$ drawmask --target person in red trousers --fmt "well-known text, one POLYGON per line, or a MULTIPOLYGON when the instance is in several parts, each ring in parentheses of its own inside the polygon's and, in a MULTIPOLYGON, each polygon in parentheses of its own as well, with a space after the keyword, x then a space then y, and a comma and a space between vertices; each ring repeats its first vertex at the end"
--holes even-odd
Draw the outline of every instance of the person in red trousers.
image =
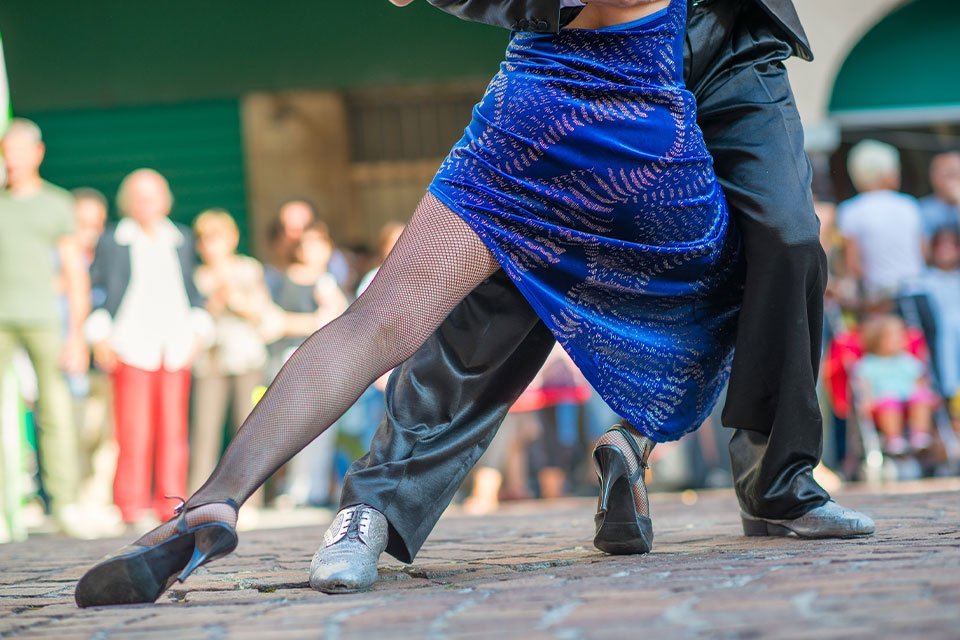
POLYGON ((154 170, 142 169, 129 174, 122 182, 116 199, 123 219, 100 238, 91 270, 91 282, 99 302, 85 325, 86 337, 93 346, 96 363, 112 375, 117 439, 119 450, 113 496, 125 523, 136 523, 169 518, 178 504, 169 497, 186 495, 188 452, 188 407, 191 363, 196 353, 212 339, 213 324, 194 285, 194 242, 189 230, 168 219, 173 199, 166 179, 154 170))

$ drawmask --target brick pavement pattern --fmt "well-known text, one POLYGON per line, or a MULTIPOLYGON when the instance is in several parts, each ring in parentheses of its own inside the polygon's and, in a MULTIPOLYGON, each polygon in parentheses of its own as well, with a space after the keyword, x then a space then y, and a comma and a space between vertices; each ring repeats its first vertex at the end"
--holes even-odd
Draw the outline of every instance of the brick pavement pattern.
POLYGON ((315 527, 247 532, 235 554, 209 566, 162 596, 158 604, 78 610, 73 603, 73 585, 87 566, 122 543, 115 540, 81 542, 48 537, 0 547, 0 637, 184 639, 193 638, 443 638, 447 637, 626 638, 960 638, 960 493, 956 481, 938 481, 895 487, 896 494, 856 487, 839 495, 844 503, 875 516, 879 533, 869 539, 814 541, 742 537, 735 498, 729 491, 701 493, 696 504, 687 506, 676 494, 653 495, 652 504, 656 538, 652 555, 607 557, 591 547, 593 502, 585 499, 510 505, 494 516, 472 517, 447 513, 414 565, 405 567, 385 556, 381 565, 382 579, 370 593, 330 596, 309 590, 306 570, 324 529, 315 527))

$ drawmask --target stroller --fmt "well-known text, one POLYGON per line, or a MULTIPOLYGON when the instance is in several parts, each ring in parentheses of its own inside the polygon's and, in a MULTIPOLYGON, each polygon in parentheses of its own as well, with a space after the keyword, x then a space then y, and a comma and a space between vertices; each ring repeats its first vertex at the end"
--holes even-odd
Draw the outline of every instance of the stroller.
MULTIPOLYGON (((960 443, 953 428, 946 402, 939 402, 933 414, 934 437, 942 446, 931 449, 932 453, 921 458, 909 455, 893 456, 884 453, 879 432, 868 404, 865 400, 864 383, 856 375, 856 365, 865 354, 859 328, 847 329, 839 307, 833 306, 827 309, 825 318, 832 337, 825 362, 824 378, 829 390, 834 412, 838 417, 847 419, 847 454, 842 465, 847 476, 873 483, 914 479, 929 475, 954 475, 960 466, 960 443)), ((930 385, 937 396, 942 399, 941 386, 933 368, 928 343, 914 306, 904 305, 900 313, 908 326, 907 339, 907 351, 924 363, 930 375, 930 385)))

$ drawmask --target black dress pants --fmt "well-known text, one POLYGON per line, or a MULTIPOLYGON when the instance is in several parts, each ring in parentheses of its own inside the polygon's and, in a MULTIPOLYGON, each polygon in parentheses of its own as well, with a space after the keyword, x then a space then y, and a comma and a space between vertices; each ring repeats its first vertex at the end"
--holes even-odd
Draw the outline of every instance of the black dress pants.
MULTIPOLYGON (((736 0, 720 0, 691 8, 687 37, 686 82, 698 100, 699 122, 743 241, 747 266, 746 285, 729 390, 723 416, 724 424, 737 429, 729 445, 737 495, 744 510, 758 517, 796 518, 830 498, 811 476, 822 449, 822 424, 815 388, 819 363, 826 264, 819 240, 810 187, 811 173, 804 151, 801 125, 783 63, 792 50, 759 7, 736 0)), ((384 513, 391 527, 387 552, 403 562, 411 562, 462 482, 491 441, 510 406, 536 374, 553 346, 553 337, 503 271, 476 287, 414 356, 391 374, 386 395, 386 414, 367 455, 352 465, 344 482, 341 507, 365 503, 384 513)))

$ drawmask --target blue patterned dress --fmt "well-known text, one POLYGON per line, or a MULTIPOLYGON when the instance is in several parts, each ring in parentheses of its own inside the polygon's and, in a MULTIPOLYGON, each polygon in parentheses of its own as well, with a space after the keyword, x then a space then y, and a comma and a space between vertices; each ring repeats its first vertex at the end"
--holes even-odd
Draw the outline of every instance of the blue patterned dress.
POLYGON ((674 0, 670 7, 638 21, 597 30, 566 29, 555 35, 514 33, 500 69, 474 111, 472 121, 443 164, 428 190, 471 225, 600 395, 615 411, 657 442, 673 440, 698 427, 711 410, 726 379, 741 296, 743 274, 738 241, 696 120, 695 98, 683 86, 682 72, 686 1, 674 0))

